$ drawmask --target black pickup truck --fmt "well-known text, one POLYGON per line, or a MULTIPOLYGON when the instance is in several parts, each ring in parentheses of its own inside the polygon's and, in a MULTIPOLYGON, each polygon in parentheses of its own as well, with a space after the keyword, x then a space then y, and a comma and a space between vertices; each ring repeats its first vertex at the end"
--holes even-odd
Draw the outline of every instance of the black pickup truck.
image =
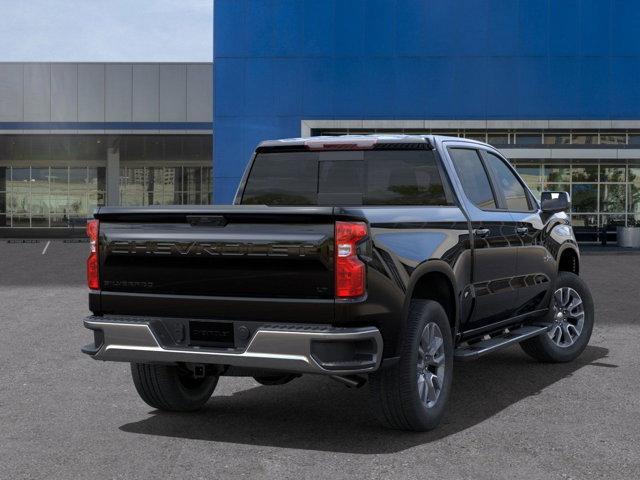
POLYGON ((134 385, 144 401, 156 409, 179 411, 199 409, 208 401, 221 375, 250 376, 263 385, 281 385, 303 374, 323 374, 353 387, 369 383, 372 410, 387 427, 422 431, 438 425, 451 391, 454 360, 470 360, 518 342, 530 356, 544 362, 573 361, 587 346, 594 323, 593 298, 579 275, 580 256, 567 214, 570 198, 565 192, 544 192, 539 203, 503 156, 488 144, 456 138, 402 135, 321 137, 267 141, 258 145, 239 187, 233 205, 130 208, 100 207, 86 226, 92 249, 87 263, 90 315, 83 324, 94 333, 94 342, 82 350, 96 360, 130 362, 134 385))

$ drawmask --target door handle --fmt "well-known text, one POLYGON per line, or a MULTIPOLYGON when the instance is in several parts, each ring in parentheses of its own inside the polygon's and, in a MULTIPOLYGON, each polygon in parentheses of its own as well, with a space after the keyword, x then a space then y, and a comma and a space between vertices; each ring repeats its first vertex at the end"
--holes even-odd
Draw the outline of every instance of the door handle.
POLYGON ((528 227, 520 227, 516 228, 517 235, 523 236, 527 234, 528 234, 529 230, 528 227))
POLYGON ((488 236, 490 232, 490 229, 486 228, 481 228, 483 229, 474 229, 474 231, 473 232, 475 236, 482 238, 484 238, 488 236))

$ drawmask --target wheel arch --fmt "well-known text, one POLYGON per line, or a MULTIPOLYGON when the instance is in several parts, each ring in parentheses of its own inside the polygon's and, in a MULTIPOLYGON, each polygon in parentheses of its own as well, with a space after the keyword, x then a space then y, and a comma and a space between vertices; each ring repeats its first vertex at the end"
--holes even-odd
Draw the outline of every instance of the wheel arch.
POLYGON ((558 254, 558 272, 563 271, 567 271, 579 275, 580 269, 580 257, 577 248, 570 244, 566 244, 563 248, 561 248, 558 254))
POLYGON ((403 313, 403 323, 407 319, 411 301, 415 299, 432 300, 440 303, 448 316, 452 335, 454 339, 458 329, 458 319, 459 315, 458 296, 454 272, 446 262, 439 260, 428 260, 419 266, 413 273, 407 289, 403 313))

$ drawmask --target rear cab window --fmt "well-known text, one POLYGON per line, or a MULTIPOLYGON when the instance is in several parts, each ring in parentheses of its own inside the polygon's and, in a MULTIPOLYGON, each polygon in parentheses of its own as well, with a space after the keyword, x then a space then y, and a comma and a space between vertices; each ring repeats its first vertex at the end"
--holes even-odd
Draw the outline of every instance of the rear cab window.
POLYGON ((445 206, 453 204, 443 181, 435 152, 431 150, 367 150, 361 151, 284 152, 260 153, 256 156, 246 182, 241 202, 243 204, 293 205, 405 205, 445 206))

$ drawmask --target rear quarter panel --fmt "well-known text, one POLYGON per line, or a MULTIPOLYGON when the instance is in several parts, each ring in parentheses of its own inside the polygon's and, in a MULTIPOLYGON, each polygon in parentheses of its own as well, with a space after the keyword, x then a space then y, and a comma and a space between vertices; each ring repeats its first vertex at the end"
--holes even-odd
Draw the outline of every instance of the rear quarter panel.
POLYGON ((367 260, 367 298, 365 302, 336 302, 336 323, 344 322, 378 326, 383 333, 386 357, 395 354, 398 338, 407 309, 413 287, 422 275, 432 270, 446 271, 450 279, 455 279, 456 305, 460 304, 461 293, 470 279, 472 259, 469 240, 469 230, 466 218, 458 207, 422 207, 401 206, 397 207, 362 207, 344 208, 340 211, 347 216, 365 218, 369 224, 371 245, 370 256, 367 260))

